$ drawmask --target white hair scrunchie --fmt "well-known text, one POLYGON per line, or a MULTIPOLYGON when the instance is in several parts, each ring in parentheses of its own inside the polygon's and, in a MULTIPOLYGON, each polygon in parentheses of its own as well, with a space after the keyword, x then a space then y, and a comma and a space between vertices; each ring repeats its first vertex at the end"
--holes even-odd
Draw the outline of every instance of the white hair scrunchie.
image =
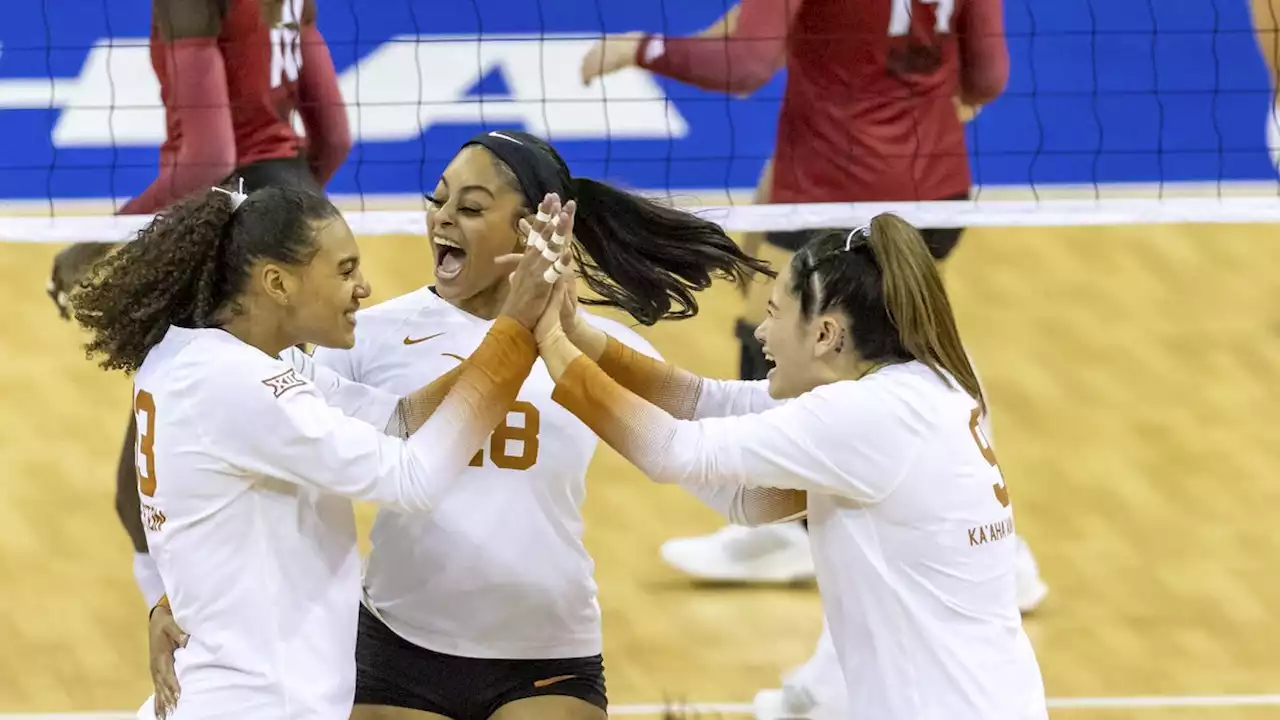
POLYGON ((243 202, 248 199, 248 195, 244 191, 244 182, 243 178, 238 178, 238 190, 231 191, 221 187, 213 187, 212 190, 229 196, 231 204, 233 214, 243 202))

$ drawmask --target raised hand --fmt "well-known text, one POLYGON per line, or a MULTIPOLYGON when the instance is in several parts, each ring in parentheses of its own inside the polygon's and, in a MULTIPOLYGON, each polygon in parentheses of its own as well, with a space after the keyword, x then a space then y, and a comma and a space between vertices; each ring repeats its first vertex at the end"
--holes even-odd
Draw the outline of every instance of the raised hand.
POLYGON ((568 246, 568 238, 564 231, 571 231, 573 213, 576 209, 572 201, 562 210, 558 197, 551 193, 539 207, 539 214, 533 221, 542 225, 541 231, 535 229, 532 221, 521 219, 519 226, 521 233, 525 235, 527 245, 511 278, 512 285, 500 314, 511 318, 530 330, 535 328, 546 307, 556 281, 566 266, 561 262, 561 255, 568 246))

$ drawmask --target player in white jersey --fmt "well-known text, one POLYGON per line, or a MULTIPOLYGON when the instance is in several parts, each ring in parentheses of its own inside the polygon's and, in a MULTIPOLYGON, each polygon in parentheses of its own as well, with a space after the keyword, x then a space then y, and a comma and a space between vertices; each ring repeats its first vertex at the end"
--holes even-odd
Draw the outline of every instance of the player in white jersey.
MULTIPOLYGON (((466 720, 500 714, 505 718, 603 718, 606 706, 600 617, 591 559, 581 541, 586 471, 597 443, 592 431, 550 399, 553 384, 544 367, 536 364, 506 416, 472 458, 459 483, 429 515, 380 511, 374 523, 357 648, 356 718, 443 717, 466 720)), ((428 229, 436 256, 435 284, 361 312, 352 350, 317 350, 315 361, 344 377, 397 395, 430 382, 445 387, 477 349, 512 289, 506 269, 494 262, 520 242, 516 222, 548 191, 572 199, 574 248, 587 283, 600 298, 644 323, 695 313, 694 292, 707 286, 715 274, 743 281, 768 267, 749 258, 715 224, 590 180, 572 178, 562 158, 545 142, 521 132, 483 133, 465 144, 445 170, 428 208, 428 229)), ((656 354, 639 336, 613 321, 583 316, 643 353, 656 354)), ((155 613, 153 627, 166 622, 165 612, 155 613)))
MULTIPOLYGON (((554 385, 542 366, 536 364, 505 420, 472 460, 465 481, 430 517, 380 512, 372 528, 357 662, 356 718, 420 717, 423 712, 461 720, 488 718, 501 710, 503 718, 603 718, 607 709, 600 619, 592 561, 582 542, 586 472, 597 443, 591 430, 549 399, 554 385)), ((573 241, 587 284, 607 303, 624 309, 643 324, 696 311, 692 292, 706 287, 717 273, 742 281, 766 267, 744 255, 718 225, 587 179, 573 178, 564 160, 545 142, 524 132, 500 131, 476 135, 451 160, 429 200, 428 229, 436 255, 435 284, 366 311, 352 351, 320 351, 315 358, 345 377, 395 392, 444 373, 473 352, 509 287, 504 274, 492 272, 491 261, 519 240, 512 221, 547 191, 575 201, 573 241)), ((614 322, 586 315, 588 323, 608 329, 641 353, 657 354, 641 337, 614 322)))
MULTIPOLYGON (((303 362, 303 374, 282 356, 300 343, 349 348, 354 341, 357 308, 370 291, 360 272, 358 248, 339 212, 321 194, 276 186, 253 193, 210 192, 165 211, 105 264, 72 299, 78 321, 93 334, 87 350, 103 356, 103 367, 136 373, 133 396, 138 428, 138 484, 147 535, 176 620, 191 636, 176 665, 183 695, 171 716, 179 720, 234 717, 240 720, 344 720, 350 714, 355 682, 354 654, 361 578, 351 498, 382 502, 405 511, 425 513, 440 505, 474 452, 513 400, 537 355, 531 329, 550 295, 551 264, 537 248, 520 255, 499 319, 451 388, 436 396, 430 387, 398 395, 356 385, 303 362)), ((550 198, 543 209, 560 213, 550 198)))
POLYGON ((918 231, 896 217, 881 214, 865 229, 823 236, 805 245, 773 287, 767 317, 756 331, 773 366, 765 382, 713 382, 634 353, 574 317, 571 301, 558 297, 566 312, 546 315, 538 330, 540 353, 557 385, 553 398, 593 428, 598 435, 655 480, 719 492, 726 502, 753 488, 774 488, 806 498, 817 577, 848 695, 848 717, 911 720, 1040 720, 1048 717, 1041 674, 1015 600, 1015 532, 1010 497, 981 426, 986 402, 962 346, 941 280, 918 231))

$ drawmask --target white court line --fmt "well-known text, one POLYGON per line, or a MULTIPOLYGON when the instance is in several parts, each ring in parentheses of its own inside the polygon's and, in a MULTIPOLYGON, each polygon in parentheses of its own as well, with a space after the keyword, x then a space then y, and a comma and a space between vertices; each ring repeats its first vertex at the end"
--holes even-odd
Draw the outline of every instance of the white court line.
MULTIPOLYGON (((1052 709, 1113 709, 1168 708, 1254 707, 1280 706, 1280 694, 1258 694, 1250 695, 1162 696, 1105 697, 1085 698, 1050 698, 1047 705, 1052 709)), ((46 714, 0 714, 0 720, 133 720, 135 714, 131 712, 99 712, 94 713, 46 714)), ((710 713, 741 716, 754 714, 751 703, 694 703, 675 705, 683 710, 706 714, 710 713)), ((659 715, 671 705, 657 703, 613 705, 608 713, 612 716, 638 716, 659 715)))

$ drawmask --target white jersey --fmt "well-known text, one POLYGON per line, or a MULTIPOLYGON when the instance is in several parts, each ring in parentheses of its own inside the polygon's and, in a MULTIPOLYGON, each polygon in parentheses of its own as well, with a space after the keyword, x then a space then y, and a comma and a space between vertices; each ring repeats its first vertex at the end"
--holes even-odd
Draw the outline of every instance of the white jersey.
POLYGON ((273 358, 219 329, 171 329, 149 354, 136 375, 134 389, 140 500, 150 551, 159 568, 176 621, 191 636, 187 646, 176 654, 176 671, 183 693, 174 720, 233 717, 242 720, 346 720, 354 697, 354 650, 360 594, 360 562, 350 497, 384 502, 419 511, 427 510, 447 488, 449 463, 459 468, 467 462, 466 452, 443 452, 434 443, 455 435, 453 419, 437 411, 429 430, 405 441, 383 433, 399 401, 395 395, 350 383, 313 364, 302 353, 287 352, 292 362, 273 358))
POLYGON ((781 404, 768 398, 767 384, 704 380, 697 410, 701 422, 680 424, 660 451, 652 447, 642 468, 657 480, 680 483, 707 498, 741 485, 808 490, 808 518, 818 582, 848 690, 850 717, 890 720, 1040 720, 1047 717, 1042 677, 1015 601, 1015 540, 1012 508, 974 400, 961 389, 950 386, 920 362, 886 367, 861 380, 832 383, 781 404))
MULTIPOLYGON (((372 549, 365 574, 366 604, 398 635, 417 645, 440 653, 475 658, 543 659, 592 656, 602 652, 602 634, 593 563, 582 542, 583 523, 580 508, 586 494, 586 472, 598 441, 592 431, 551 399, 554 383, 541 359, 533 367, 505 421, 477 453, 453 490, 429 516, 379 511, 371 532, 372 549)), ((451 306, 427 287, 360 312, 356 343, 352 351, 318 350, 314 358, 344 377, 397 394, 413 390, 448 372, 475 350, 492 323, 451 306)), ((583 313, 582 318, 642 353, 657 357, 656 351, 635 332, 618 323, 583 313)))

